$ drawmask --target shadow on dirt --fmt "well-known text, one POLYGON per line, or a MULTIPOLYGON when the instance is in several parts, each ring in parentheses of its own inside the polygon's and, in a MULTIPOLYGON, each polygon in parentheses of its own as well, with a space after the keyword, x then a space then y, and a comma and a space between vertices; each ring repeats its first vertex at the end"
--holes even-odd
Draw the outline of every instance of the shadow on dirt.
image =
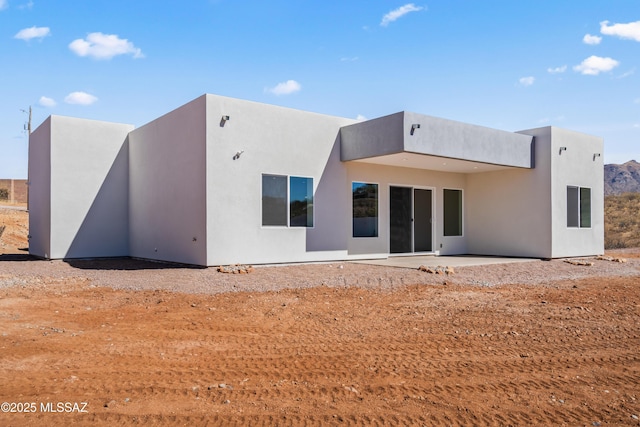
POLYGON ((126 257, 124 258, 111 258, 89 259, 65 259, 63 261, 72 267, 85 270, 148 270, 171 269, 205 269, 206 267, 192 265, 164 262, 136 259, 126 257))
POLYGON ((19 262, 26 261, 38 261, 43 260, 29 254, 0 254, 0 262, 7 261, 19 262))
MULTIPOLYGON (((61 260, 74 268, 85 270, 128 270, 132 271, 139 270, 182 269, 206 269, 207 267, 198 266, 194 265, 137 259, 126 257, 119 257, 115 258, 68 259, 61 260)), ((22 262, 35 261, 48 262, 49 260, 26 253, 11 253, 7 254, 0 254, 0 262, 22 262)), ((20 248, 17 250, 28 252, 28 248, 20 248)))

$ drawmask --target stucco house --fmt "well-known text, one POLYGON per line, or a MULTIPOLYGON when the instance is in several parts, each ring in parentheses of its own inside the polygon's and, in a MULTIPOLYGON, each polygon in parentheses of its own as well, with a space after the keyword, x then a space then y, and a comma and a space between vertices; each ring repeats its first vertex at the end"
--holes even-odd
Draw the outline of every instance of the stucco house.
POLYGON ((198 98, 141 127, 51 115, 30 136, 30 254, 49 259, 126 256, 205 266, 360 259, 417 254, 451 255, 468 254, 547 258, 595 255, 604 252, 603 187, 603 142, 600 138, 554 127, 545 127, 512 133, 405 111, 362 122, 208 94, 198 98))

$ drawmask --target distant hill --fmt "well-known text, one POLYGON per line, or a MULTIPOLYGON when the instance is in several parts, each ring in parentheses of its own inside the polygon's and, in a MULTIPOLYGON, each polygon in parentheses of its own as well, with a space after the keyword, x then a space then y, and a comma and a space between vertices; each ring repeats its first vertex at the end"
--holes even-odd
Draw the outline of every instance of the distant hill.
POLYGON ((631 160, 621 165, 617 164, 608 164, 604 166, 604 195, 619 195, 625 193, 633 192, 640 193, 640 164, 634 160, 631 160))

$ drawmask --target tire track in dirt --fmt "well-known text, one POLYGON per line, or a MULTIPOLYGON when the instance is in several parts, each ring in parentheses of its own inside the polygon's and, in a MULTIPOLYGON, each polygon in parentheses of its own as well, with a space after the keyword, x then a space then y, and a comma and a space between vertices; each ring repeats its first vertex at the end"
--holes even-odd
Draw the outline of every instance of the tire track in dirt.
MULTIPOLYGON (((74 289, 35 290, 23 289, 2 290, 0 301, 3 311, 0 322, 6 335, 0 336, 0 399, 19 397, 39 401, 90 400, 90 414, 56 415, 55 421, 93 425, 170 424, 219 425, 581 425, 595 422, 637 426, 631 415, 640 413, 637 386, 640 382, 640 318, 638 286, 610 280, 605 291, 598 282, 560 284, 553 287, 474 288, 410 286, 392 291, 318 288, 257 294, 243 293, 212 296, 174 294, 166 292, 128 292, 86 287, 82 282, 74 289)), ((53 419, 51 413, 10 417, 12 424, 48 424, 53 419)))

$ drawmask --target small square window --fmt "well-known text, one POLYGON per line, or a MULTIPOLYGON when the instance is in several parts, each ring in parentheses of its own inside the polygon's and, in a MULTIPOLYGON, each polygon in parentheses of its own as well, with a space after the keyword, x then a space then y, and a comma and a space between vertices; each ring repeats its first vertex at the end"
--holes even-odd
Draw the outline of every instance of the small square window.
POLYGON ((268 226, 313 227, 314 216, 313 211, 313 178, 263 174, 262 177, 262 226, 268 226))

